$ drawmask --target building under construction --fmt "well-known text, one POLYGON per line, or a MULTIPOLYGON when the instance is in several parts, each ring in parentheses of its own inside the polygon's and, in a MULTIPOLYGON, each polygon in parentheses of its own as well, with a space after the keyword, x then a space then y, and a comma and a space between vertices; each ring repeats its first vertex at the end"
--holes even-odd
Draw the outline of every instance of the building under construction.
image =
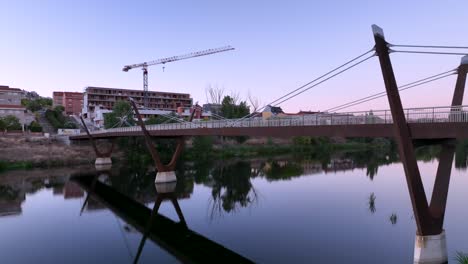
MULTIPOLYGON (((142 90, 125 89, 117 88, 93 87, 90 86, 85 88, 84 97, 83 108, 82 112, 86 118, 94 119, 100 110, 111 110, 116 102, 120 100, 128 100, 128 97, 132 97, 138 104, 143 105, 144 99, 144 91, 142 90)), ((148 108, 176 112, 178 107, 191 107, 193 101, 189 94, 183 93, 164 92, 158 91, 148 91, 148 108)))

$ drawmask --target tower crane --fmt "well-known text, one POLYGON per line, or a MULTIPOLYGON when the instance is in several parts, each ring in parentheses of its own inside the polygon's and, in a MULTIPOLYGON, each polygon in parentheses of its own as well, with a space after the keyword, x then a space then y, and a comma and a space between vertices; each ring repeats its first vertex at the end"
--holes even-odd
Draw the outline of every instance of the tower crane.
POLYGON ((213 54, 227 51, 234 50, 234 48, 230 46, 223 47, 194 52, 178 56, 174 56, 155 60, 141 63, 128 65, 124 66, 122 70, 125 72, 127 72, 132 69, 137 68, 142 68, 143 72, 143 79, 144 101, 144 106, 148 108, 148 67, 159 64, 165 64, 171 62, 192 58, 197 57, 213 54))

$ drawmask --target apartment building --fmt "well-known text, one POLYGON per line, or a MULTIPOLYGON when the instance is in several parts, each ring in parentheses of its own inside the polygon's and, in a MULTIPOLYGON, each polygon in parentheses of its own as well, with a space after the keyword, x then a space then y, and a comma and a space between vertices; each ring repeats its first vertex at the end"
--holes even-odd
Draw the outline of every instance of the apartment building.
POLYGON ((21 99, 24 98, 24 93, 21 89, 15 88, 11 88, 8 86, 0 86, 0 105, 5 105, 12 106, 12 105, 16 106, 20 106, 21 104, 21 99))
POLYGON ((66 92, 56 91, 54 92, 53 93, 53 105, 56 106, 60 105, 64 107, 65 109, 65 113, 68 115, 78 115, 80 114, 83 107, 83 93, 75 92, 66 92))
POLYGON ((11 115, 16 116, 19 120, 22 125, 29 125, 34 119, 34 115, 28 112, 25 107, 21 105, 21 101, 25 96, 25 92, 20 89, 16 88, 11 88, 8 86, 0 86, 0 117, 11 115))
MULTIPOLYGON (((120 100, 128 100, 128 96, 134 98, 139 105, 143 105, 144 99, 144 90, 138 90, 114 88, 96 87, 89 86, 85 88, 83 100, 83 107, 82 112, 85 117, 94 120, 98 112, 107 111, 111 110, 116 102, 120 100)), ((148 109, 156 109, 166 111, 176 111, 178 107, 190 107, 193 101, 189 94, 168 92, 152 91, 148 91, 148 109)))

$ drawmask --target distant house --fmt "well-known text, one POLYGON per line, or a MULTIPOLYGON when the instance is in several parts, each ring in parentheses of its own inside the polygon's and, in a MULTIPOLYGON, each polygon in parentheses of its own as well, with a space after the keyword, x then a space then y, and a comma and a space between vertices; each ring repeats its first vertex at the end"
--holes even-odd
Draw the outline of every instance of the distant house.
POLYGON ((221 110, 222 106, 221 104, 209 103, 207 104, 203 104, 203 106, 202 107, 204 112, 210 112, 217 115, 221 115, 221 110))
POLYGON ((36 118, 32 114, 27 111, 25 107, 21 105, 21 99, 25 96, 24 92, 20 89, 16 88, 11 88, 8 86, 0 86, 0 117, 9 116, 7 115, 12 115, 18 118, 20 123, 23 127, 30 124, 36 118))
POLYGON ((67 115, 78 115, 80 114, 83 107, 83 93, 75 92, 68 92, 54 91, 53 94, 53 105, 56 106, 63 106, 67 115))
POLYGON ((277 107, 269 105, 267 105, 264 109, 262 113, 262 117, 263 119, 267 119, 273 117, 277 117, 286 116, 286 115, 281 108, 282 107, 277 107))

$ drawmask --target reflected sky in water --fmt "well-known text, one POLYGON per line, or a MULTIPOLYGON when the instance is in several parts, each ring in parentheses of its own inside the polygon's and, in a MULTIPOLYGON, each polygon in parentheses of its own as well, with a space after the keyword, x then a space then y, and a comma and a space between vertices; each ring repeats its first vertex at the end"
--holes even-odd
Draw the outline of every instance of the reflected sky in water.
MULTIPOLYGON (((333 159, 327 164, 312 162, 296 162, 285 159, 235 162, 200 167, 192 163, 184 165, 177 173, 181 176, 176 189, 176 195, 189 229, 255 262, 272 263, 412 263, 416 228, 402 166, 398 163, 382 165, 372 179, 368 175, 368 169, 357 166, 348 159, 333 159)), ((2 263, 132 263, 142 236, 136 229, 118 217, 104 205, 92 198, 87 202, 81 215, 80 211, 86 198, 86 193, 70 178, 97 173, 92 167, 63 170, 49 171, 8 172, 0 174, 0 243, 2 263)), ((444 226, 446 231, 449 259, 453 261, 456 251, 468 252, 468 229, 466 225, 468 210, 466 205, 468 180, 467 171, 453 169, 444 226)), ((101 175, 100 180, 114 189, 152 208, 155 200, 154 174, 131 172, 125 169, 114 168, 105 175, 101 175)), ((143 248, 139 263, 173 263, 179 260, 149 239, 143 248)), ((431 194, 437 166, 437 160, 419 163, 427 195, 431 194)), ((171 202, 163 202, 159 212, 178 223, 179 219, 171 202)))

